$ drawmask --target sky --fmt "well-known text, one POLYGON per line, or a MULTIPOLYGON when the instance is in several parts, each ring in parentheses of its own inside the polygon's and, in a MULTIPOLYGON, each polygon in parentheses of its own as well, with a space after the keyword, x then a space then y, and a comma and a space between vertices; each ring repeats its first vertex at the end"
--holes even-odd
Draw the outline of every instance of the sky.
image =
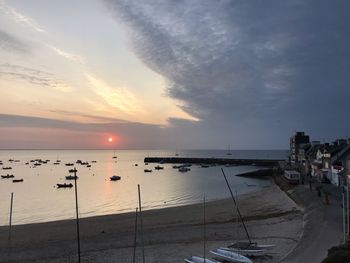
POLYGON ((296 131, 305 131, 314 140, 327 141, 350 135, 350 124, 348 120, 350 92, 350 18, 348 14, 350 2, 337 0, 246 1, 242 0, 147 0, 69 0, 56 1, 34 0, 0 0, 0 149, 227 149, 228 145, 233 149, 288 149, 289 137, 296 131))

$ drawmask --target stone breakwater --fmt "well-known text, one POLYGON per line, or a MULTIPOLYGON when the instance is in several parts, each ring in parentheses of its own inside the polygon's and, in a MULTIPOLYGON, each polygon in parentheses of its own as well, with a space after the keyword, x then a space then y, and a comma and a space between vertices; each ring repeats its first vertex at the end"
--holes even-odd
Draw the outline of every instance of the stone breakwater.
POLYGON ((267 167, 272 167, 277 166, 280 162, 285 160, 271 159, 242 159, 220 158, 202 158, 180 157, 146 157, 144 160, 145 163, 180 163, 203 164, 210 164, 227 165, 225 164, 232 165, 253 165, 267 167))

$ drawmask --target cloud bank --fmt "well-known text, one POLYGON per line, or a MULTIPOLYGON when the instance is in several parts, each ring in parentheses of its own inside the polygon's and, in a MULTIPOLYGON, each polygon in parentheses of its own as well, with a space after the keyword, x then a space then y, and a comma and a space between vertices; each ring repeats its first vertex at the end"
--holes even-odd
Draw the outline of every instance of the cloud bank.
MULTIPOLYGON (((239 126, 243 132, 254 127, 257 138, 262 131, 265 138, 273 142, 275 134, 282 133, 285 138, 296 129, 306 130, 316 136, 341 136, 350 132, 350 127, 344 123, 345 114, 350 108, 347 101, 350 96, 349 88, 350 78, 348 71, 350 67, 350 18, 347 13, 350 8, 350 3, 346 1, 298 1, 251 1, 235 0, 208 1, 198 0, 168 1, 106 0, 107 5, 118 22, 123 23, 132 41, 135 52, 143 62, 166 79, 168 96, 183 102, 183 109, 193 116, 203 121, 221 125, 225 124, 230 129, 239 126), (331 127, 338 126, 341 130, 336 131, 331 127)), ((250 139, 244 134, 240 134, 243 138, 250 139)))

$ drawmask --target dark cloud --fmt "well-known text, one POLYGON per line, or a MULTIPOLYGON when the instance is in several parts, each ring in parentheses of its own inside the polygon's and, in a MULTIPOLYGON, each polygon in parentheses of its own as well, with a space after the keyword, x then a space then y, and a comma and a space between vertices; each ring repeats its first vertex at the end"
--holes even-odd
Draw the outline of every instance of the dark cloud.
POLYGON ((225 126, 228 132, 235 133, 248 141, 257 139, 268 140, 271 146, 276 144, 275 139, 281 137, 278 145, 287 146, 287 137, 295 130, 300 129, 308 131, 315 137, 332 137, 343 136, 350 132, 350 125, 342 125, 350 108, 348 101, 350 97, 349 85, 350 77, 348 70, 350 66, 350 17, 348 13, 350 2, 346 1, 307 0, 281 1, 277 0, 265 1, 224 0, 218 1, 203 0, 187 1, 167 1, 105 0, 117 19, 124 22, 133 41, 135 52, 144 63, 163 76, 168 82, 167 92, 169 96, 184 102, 183 109, 209 126, 225 126), (247 134, 250 129, 255 129, 253 133, 247 134), (341 131, 333 127, 342 127, 341 131))
POLYGON ((31 47, 26 43, 17 37, 7 32, 0 29, 0 49, 4 50, 8 52, 11 52, 24 54, 31 53, 31 47))

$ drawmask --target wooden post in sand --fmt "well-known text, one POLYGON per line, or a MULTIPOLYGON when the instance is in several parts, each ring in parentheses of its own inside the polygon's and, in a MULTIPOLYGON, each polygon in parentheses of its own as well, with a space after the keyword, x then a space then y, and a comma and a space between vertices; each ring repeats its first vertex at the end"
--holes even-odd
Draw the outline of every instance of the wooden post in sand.
POLYGON ((78 261, 79 263, 81 262, 80 249, 80 236, 79 223, 78 206, 77 188, 77 177, 76 175, 77 171, 75 167, 74 169, 74 173, 75 189, 75 193, 76 211, 76 219, 77 235, 78 253, 78 261))
POLYGON ((136 208, 135 219, 134 237, 134 244, 133 257, 133 261, 131 262, 135 263, 136 253, 137 234, 137 230, 138 214, 138 208, 136 208))
POLYGON ((9 225, 8 242, 8 255, 7 253, 8 262, 9 262, 11 251, 11 239, 12 223, 12 219, 13 203, 13 192, 11 193, 10 210, 9 225))
POLYGON ((204 244, 204 248, 203 246, 204 252, 203 250, 204 256, 204 260, 203 262, 205 263, 206 261, 206 222, 205 218, 206 214, 206 209, 205 196, 204 194, 203 201, 203 228, 204 244))
POLYGON ((141 205, 141 197, 140 190, 140 186, 138 183, 138 190, 139 206, 140 218, 141 234, 142 250, 143 263, 145 263, 144 245, 143 230, 142 212, 141 205))

